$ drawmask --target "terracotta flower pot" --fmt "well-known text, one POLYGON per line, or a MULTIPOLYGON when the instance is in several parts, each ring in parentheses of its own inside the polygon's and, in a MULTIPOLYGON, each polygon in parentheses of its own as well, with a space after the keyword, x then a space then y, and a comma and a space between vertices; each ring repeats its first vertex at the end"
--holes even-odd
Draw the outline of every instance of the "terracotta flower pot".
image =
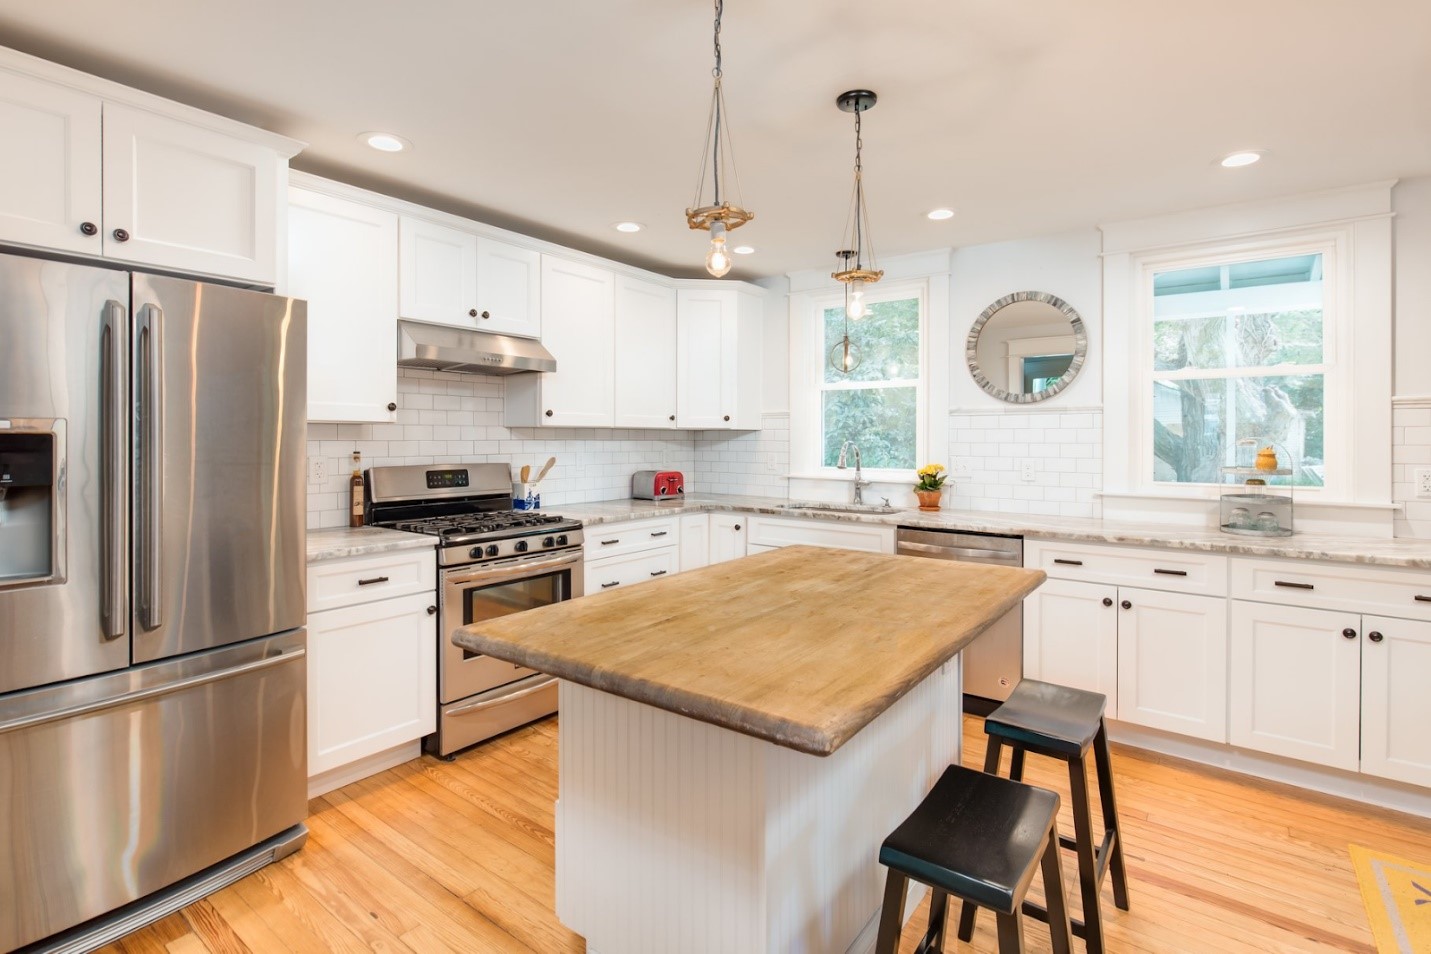
POLYGON ((919 510, 931 512, 940 510, 940 505, 942 490, 924 490, 916 489, 915 494, 919 502, 919 510))

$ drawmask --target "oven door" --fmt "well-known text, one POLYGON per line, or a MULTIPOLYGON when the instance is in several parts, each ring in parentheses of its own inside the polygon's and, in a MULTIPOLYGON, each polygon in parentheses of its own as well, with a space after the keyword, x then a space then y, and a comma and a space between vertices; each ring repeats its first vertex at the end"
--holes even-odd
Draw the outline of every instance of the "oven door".
POLYGON ((573 598, 582 588, 582 552, 578 549, 555 555, 547 554, 531 559, 446 570, 442 575, 440 624, 441 634, 439 693, 442 704, 452 703, 535 674, 533 670, 467 650, 452 643, 451 635, 457 628, 573 598))

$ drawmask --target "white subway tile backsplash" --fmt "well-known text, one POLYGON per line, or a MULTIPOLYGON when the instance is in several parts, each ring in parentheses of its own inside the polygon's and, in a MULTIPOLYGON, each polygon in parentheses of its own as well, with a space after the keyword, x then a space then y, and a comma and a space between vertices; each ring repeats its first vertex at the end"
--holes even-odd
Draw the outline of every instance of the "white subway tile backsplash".
POLYGON ((1404 537, 1431 538, 1431 499, 1416 497, 1415 471, 1431 466, 1431 408, 1393 406, 1393 445, 1392 449, 1393 471, 1392 500, 1402 504, 1404 510, 1394 518, 1394 535, 1404 537))
POLYGON ((954 461, 968 464, 972 478, 953 480, 952 508, 1050 515, 1094 517, 1101 511, 1095 494, 1102 486, 1102 412, 1083 408, 1066 412, 1055 409, 1020 410, 1001 414, 953 413, 949 419, 949 444, 954 461), (1020 474, 1026 461, 1034 462, 1034 481, 1023 482, 1020 474))

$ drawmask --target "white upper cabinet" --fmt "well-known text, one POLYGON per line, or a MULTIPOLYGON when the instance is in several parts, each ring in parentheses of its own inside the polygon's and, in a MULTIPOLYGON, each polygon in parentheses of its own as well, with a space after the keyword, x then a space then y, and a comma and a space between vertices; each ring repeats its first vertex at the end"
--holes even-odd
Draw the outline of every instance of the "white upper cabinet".
POLYGON ((477 237, 474 233, 403 215, 400 220, 399 254, 400 270, 400 316, 405 318, 470 328, 477 328, 477 237))
POLYGON ((540 291, 541 287, 541 256, 539 252, 486 237, 477 237, 477 327, 481 330, 495 333, 537 338, 541 335, 540 291))
POLYGON ((645 428, 672 428, 676 426, 676 291, 672 288, 634 277, 620 276, 615 285, 615 403, 614 424, 618 427, 645 428))
POLYGON ((81 92, 0 70, 0 141, 6 144, 0 151, 0 239, 12 243, 96 255, 102 253, 101 154, 101 99, 81 92))
POLYGON ((400 317, 504 334, 540 337, 540 253, 426 219, 402 215, 400 227, 400 317))
POLYGON ((279 231, 282 227, 287 159, 301 147, 300 143, 7 50, 0 49, 0 188, 0 241, 93 256, 199 275, 235 279, 258 285, 274 285, 278 278, 279 231))
POLYGON ((545 345, 556 361, 557 371, 508 376, 504 409, 507 426, 611 427, 613 423, 614 391, 613 318, 614 276, 609 270, 544 254, 542 261, 541 296, 545 345))
POLYGON ((677 426, 683 428, 724 429, 756 429, 760 428, 762 304, 760 297, 737 289, 680 289, 677 301, 677 426))
POLYGON ((282 292, 308 301, 308 420, 315 421, 394 422, 397 382, 396 349, 398 216, 394 213, 318 192, 295 188, 289 190, 288 281, 282 292))

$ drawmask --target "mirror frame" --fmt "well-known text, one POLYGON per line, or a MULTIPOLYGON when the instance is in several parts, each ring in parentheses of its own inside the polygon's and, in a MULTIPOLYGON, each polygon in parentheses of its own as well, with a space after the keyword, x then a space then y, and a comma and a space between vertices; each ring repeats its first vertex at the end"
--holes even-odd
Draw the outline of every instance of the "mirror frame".
POLYGON ((968 368, 975 382, 983 391, 1001 401, 1014 404, 1032 404, 1047 400, 1061 393, 1077 376, 1085 362, 1087 350, 1087 332, 1078 312, 1062 299, 1049 293, 1030 291, 1021 291, 999 298, 984 309, 973 324, 966 340, 965 355, 968 368), (1009 305, 1025 301, 1033 301, 1050 305, 1059 310, 1071 323, 1075 340, 1073 357, 1067 370, 1056 382, 1033 394, 1012 393, 991 383, 979 364, 977 358, 977 344, 982 329, 995 314, 1009 305))

